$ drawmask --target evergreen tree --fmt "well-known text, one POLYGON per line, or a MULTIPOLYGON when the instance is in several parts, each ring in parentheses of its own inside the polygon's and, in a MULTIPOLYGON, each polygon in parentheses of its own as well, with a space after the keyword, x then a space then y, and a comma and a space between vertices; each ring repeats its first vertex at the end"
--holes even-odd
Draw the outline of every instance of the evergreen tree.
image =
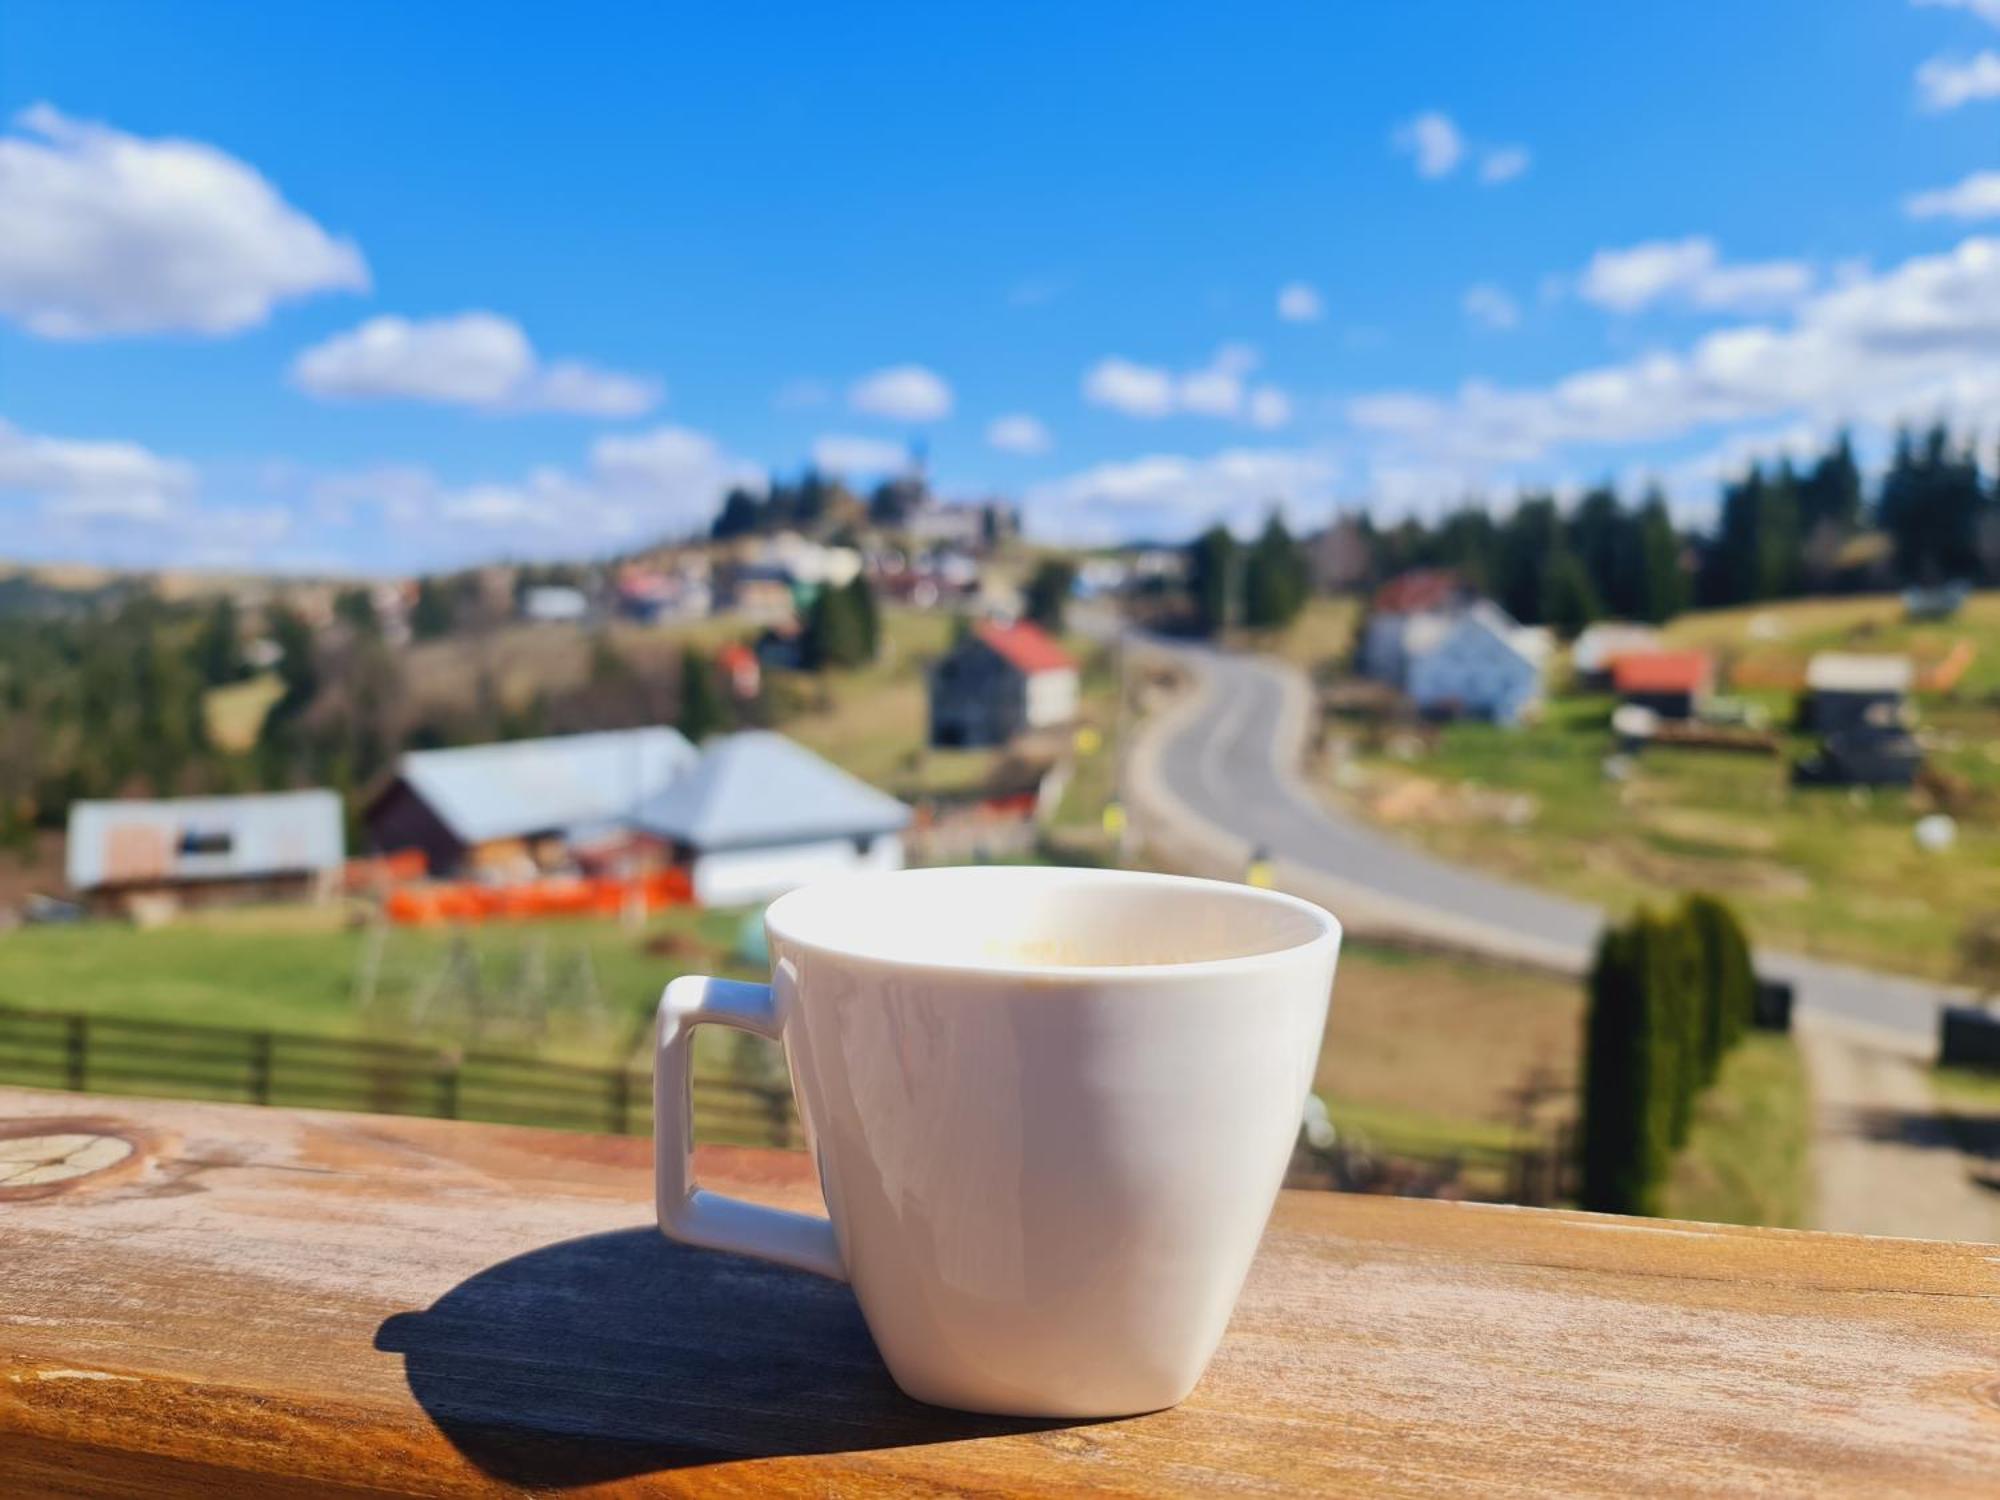
POLYGON ((1226 628, 1232 617, 1236 586, 1238 545, 1227 528, 1218 523, 1200 535, 1189 548, 1188 580, 1195 625, 1200 633, 1213 636, 1226 628))
POLYGON ((1025 610, 1028 619, 1052 635, 1060 635, 1065 627, 1067 604, 1075 582, 1077 567, 1069 558, 1047 557, 1040 561, 1031 577, 1026 591, 1025 610))
POLYGON ((802 642, 803 663, 807 669, 815 671, 856 666, 867 660, 867 623, 852 592, 846 588, 822 587, 808 610, 802 642))
POLYGON ((698 743, 727 726, 728 710, 726 699, 717 680, 713 663, 703 651, 690 647, 683 652, 681 660, 678 727, 690 742, 698 743))
POLYGON ((1564 546, 1549 561, 1544 571, 1539 619, 1567 638, 1572 638, 1603 613, 1602 604, 1583 560, 1564 546))
POLYGON ((879 655, 881 632, 879 604, 864 574, 858 572, 845 587, 849 598, 849 606, 855 618, 864 661, 873 661, 879 655))
POLYGON ((1861 475, 1853 454, 1850 435, 1843 429, 1832 448, 1819 458, 1799 487, 1799 519, 1802 532, 1809 535, 1823 526, 1830 526, 1844 534, 1853 531, 1861 522, 1863 505, 1861 475))
POLYGON ((1884 479, 1878 507, 1879 524, 1892 540, 1897 571, 1907 583, 1932 583, 1977 577, 1980 570, 1980 535, 1986 502, 1977 467, 1968 450, 1953 448, 1948 430, 1941 423, 1930 429, 1920 447, 1907 431, 1899 432, 1890 469, 1884 479))
POLYGON ((1542 624, 1547 568, 1562 542, 1561 518, 1552 497, 1538 496, 1523 498, 1501 528, 1497 586, 1498 602, 1514 619, 1525 624, 1542 624))
POLYGON ((1632 617, 1651 623, 1663 623, 1682 611, 1687 605, 1688 582, 1681 563, 1681 541, 1672 523, 1664 498, 1655 488, 1642 504, 1637 523, 1639 563, 1639 583, 1631 611, 1632 617))
POLYGON ((1754 1010, 1756 981, 1748 938, 1731 908, 1713 897, 1695 893, 1684 901, 1681 918, 1692 938, 1696 954, 1700 1018, 1698 1053, 1700 1084, 1712 1083, 1724 1057, 1736 1046, 1749 1027, 1754 1010))
POLYGON ((380 623, 371 593, 367 589, 357 587, 340 591, 334 602, 335 615, 358 632, 371 635, 379 633, 380 623))
POLYGON ((213 602, 201 626, 195 645, 197 669, 203 681, 211 687, 237 681, 245 672, 237 608, 232 597, 224 593, 213 602))
POLYGON ((417 595, 410 614, 410 626, 412 634, 418 640, 432 639, 444 636, 453 628, 454 614, 451 602, 444 587, 436 578, 426 577, 419 581, 417 595))
POLYGON ((1309 569, 1303 549, 1274 512, 1247 557, 1244 570, 1244 621, 1254 628, 1275 628, 1288 624, 1302 609, 1309 591, 1309 569))
POLYGON ((1650 980, 1649 918, 1643 916, 1628 925, 1605 927, 1588 981, 1581 1134, 1581 1206, 1601 1212, 1643 1214, 1656 1212, 1670 1152, 1666 1134, 1667 1114, 1660 1096, 1656 1019, 1652 1012, 1660 998, 1650 980))

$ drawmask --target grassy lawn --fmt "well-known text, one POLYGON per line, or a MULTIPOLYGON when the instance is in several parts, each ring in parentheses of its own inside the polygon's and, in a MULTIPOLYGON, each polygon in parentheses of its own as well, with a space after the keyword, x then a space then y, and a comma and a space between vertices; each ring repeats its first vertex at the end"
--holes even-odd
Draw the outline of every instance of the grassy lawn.
POLYGON ((283 680, 274 672, 257 675, 238 682, 210 689, 203 695, 202 710, 207 734, 212 744, 224 750, 242 752, 254 748, 269 710, 284 693, 283 680))
MULTIPOLYGON (((384 928, 374 999, 365 1002, 358 982, 370 937, 331 906, 246 908, 189 917, 151 932, 113 923, 22 928, 0 935, 0 1004, 207 1025, 486 1048, 602 1065, 627 1057, 668 980, 685 971, 745 973, 729 956, 742 914, 683 910, 661 914, 636 933, 616 920, 582 919, 467 928, 464 946, 486 1002, 485 1036, 473 1044, 468 984, 447 986, 417 1015, 425 993, 445 973, 455 940, 445 929, 384 928)), ((730 1038, 710 1027, 703 1038, 725 1046, 730 1038)))
POLYGON ((1335 663, 1343 663, 1350 657, 1361 612, 1361 602, 1355 598, 1313 596, 1292 624, 1278 631, 1243 631, 1241 643, 1245 648, 1280 657, 1312 675, 1335 663))
MULTIPOLYGON (((1784 759, 1660 748, 1643 752, 1622 782, 1607 777, 1609 698, 1558 697, 1540 724, 1515 731, 1478 724, 1447 725, 1430 748, 1409 744, 1358 755, 1337 793, 1351 805, 1443 854, 1621 910, 1691 889, 1710 889, 1737 905, 1760 942, 1940 978, 1954 977, 1958 937, 1968 917, 2000 907, 2000 704, 1981 702, 1964 685, 1953 697, 1920 699, 1920 717, 1941 739, 1934 759, 1974 787, 1975 803, 1959 814, 1959 840, 1949 852, 1926 853, 1912 839, 1912 823, 1931 807, 1921 792, 1794 788, 1784 759)), ((1842 600, 1689 617, 1674 628, 1688 642, 1753 644, 1752 619, 1767 618, 1755 635, 1790 642, 1802 653, 1828 644, 1887 650, 1953 627, 1982 643, 1974 672, 2000 671, 2000 595, 1984 595, 1951 627, 1880 624, 1884 600, 1842 600)))
POLYGON ((1582 990, 1572 982, 1539 973, 1349 940, 1344 946, 1314 1085, 1335 1124, 1385 1149, 1431 1154, 1506 1148, 1517 1144, 1522 1088, 1533 1080, 1551 1092, 1538 1121, 1573 1112, 1582 1009, 1582 990))
POLYGON ((1665 1194, 1667 1216, 1707 1222, 1801 1228, 1809 1222, 1810 1190, 1808 1167, 1810 1104, 1803 1068, 1795 1045, 1785 1036, 1753 1032, 1725 1062, 1717 1081, 1699 1103, 1688 1143, 1676 1161, 1665 1194))

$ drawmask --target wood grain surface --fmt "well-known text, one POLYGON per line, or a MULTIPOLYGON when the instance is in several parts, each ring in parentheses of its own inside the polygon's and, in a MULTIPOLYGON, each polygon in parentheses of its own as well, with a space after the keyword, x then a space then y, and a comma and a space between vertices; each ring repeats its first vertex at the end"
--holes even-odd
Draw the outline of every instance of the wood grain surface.
MULTIPOLYGON (((894 1390, 844 1285, 665 1243, 651 1227, 647 1143, 491 1126, 0 1090, 0 1132, 11 1138, 118 1134, 136 1155, 53 1194, 0 1202, 0 1496, 620 1493, 803 1494, 1533 1495, 2000 1494, 2000 1252, 1991 1247, 1695 1226, 1574 1214, 1300 1193, 1283 1197, 1223 1349, 1191 1401, 1170 1412, 1094 1425, 1012 1422, 924 1408, 894 1390)), ((699 1163, 708 1182, 774 1203, 808 1207, 817 1197, 804 1157, 718 1148, 699 1163)))

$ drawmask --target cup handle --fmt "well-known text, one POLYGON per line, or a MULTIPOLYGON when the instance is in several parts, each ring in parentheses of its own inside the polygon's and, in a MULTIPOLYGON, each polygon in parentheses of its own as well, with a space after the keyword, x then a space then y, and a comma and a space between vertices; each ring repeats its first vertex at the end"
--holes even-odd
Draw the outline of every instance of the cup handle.
POLYGON ((780 1210, 705 1191, 694 1185, 691 1154, 693 1139, 690 1079, 692 1028, 705 1022, 732 1026, 775 1041, 781 1038, 783 1015, 772 986, 689 974, 669 982, 660 1002, 654 1083, 656 1199, 660 1228, 668 1238, 696 1246, 757 1257, 843 1281, 847 1277, 832 1225, 826 1217, 780 1210))

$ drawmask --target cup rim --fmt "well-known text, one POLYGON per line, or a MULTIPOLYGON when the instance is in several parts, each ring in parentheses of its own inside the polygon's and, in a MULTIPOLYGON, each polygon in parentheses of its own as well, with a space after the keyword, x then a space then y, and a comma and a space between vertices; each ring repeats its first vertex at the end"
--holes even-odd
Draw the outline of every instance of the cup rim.
POLYGON ((1057 866, 957 865, 847 874, 799 887, 776 898, 764 911, 767 940, 853 961, 903 971, 1005 979, 1017 983, 1086 981, 1108 984, 1175 977, 1204 977, 1289 963, 1318 948, 1337 952, 1344 932, 1339 919, 1317 903, 1283 892, 1231 881, 1147 871, 1057 866), (990 879, 1206 889, 1233 899, 1290 909, 1311 921, 1317 930, 1301 941, 1253 953, 1208 958, 1137 964, 1068 965, 1008 962, 977 958, 906 957, 869 948, 844 946, 801 936, 786 921, 812 898, 862 885, 956 878, 971 873, 990 879))

